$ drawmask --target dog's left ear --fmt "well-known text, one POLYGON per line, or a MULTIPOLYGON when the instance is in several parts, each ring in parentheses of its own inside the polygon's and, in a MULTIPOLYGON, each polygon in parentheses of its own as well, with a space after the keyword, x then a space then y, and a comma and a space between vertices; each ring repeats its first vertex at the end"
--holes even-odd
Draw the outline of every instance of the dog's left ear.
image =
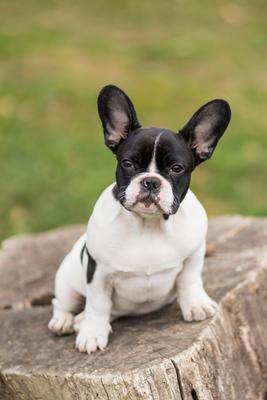
POLYGON ((128 96, 119 88, 113 85, 108 85, 101 90, 98 97, 98 111, 102 123, 106 145, 114 152, 116 152, 118 145, 127 137, 128 133, 141 127, 138 121, 134 107, 128 96))
POLYGON ((209 102, 204 105, 198 110, 196 112, 180 132, 192 150, 196 166, 197 165, 210 158, 219 140, 229 124, 231 117, 231 110, 229 105, 225 100, 217 99, 209 102))

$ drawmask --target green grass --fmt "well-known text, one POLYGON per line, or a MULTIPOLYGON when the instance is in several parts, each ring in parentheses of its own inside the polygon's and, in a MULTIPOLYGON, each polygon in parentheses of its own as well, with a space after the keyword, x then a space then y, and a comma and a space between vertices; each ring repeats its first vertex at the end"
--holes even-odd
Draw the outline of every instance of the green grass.
POLYGON ((96 109, 96 98, 101 87, 108 83, 114 83, 123 88, 133 99, 143 126, 161 126, 179 129, 198 107, 212 98, 225 98, 231 103, 233 118, 227 133, 210 161, 200 166, 194 174, 192 187, 205 206, 209 214, 233 213, 267 215, 267 60, 266 56, 267 36, 267 4, 264 0, 227 2, 217 1, 130 1, 34 1, 2 0, 0 7, 0 239, 21 232, 39 231, 62 225, 86 222, 98 195, 114 178, 115 161, 111 153, 104 147, 101 128, 96 109))

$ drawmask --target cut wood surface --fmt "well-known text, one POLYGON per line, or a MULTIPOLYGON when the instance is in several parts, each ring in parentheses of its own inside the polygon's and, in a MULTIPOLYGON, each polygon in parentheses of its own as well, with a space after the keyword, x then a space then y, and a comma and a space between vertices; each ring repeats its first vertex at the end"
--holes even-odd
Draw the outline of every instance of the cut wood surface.
POLYGON ((219 304, 218 313, 211 319, 196 323, 187 323, 182 320, 180 312, 175 304, 154 313, 140 317, 124 318, 113 323, 113 330, 107 350, 89 355, 79 353, 74 348, 74 336, 55 337, 48 331, 47 324, 51 315, 50 301, 52 296, 54 275, 59 263, 79 235, 85 231, 85 226, 70 227, 39 234, 10 238, 4 242, 0 254, 0 400, 67 400, 76 399, 130 400, 145 399, 170 400, 201 400, 218 399, 222 400, 267 399, 267 219, 249 218, 238 216, 211 218, 208 237, 208 248, 204 274, 205 286, 208 292, 219 304))

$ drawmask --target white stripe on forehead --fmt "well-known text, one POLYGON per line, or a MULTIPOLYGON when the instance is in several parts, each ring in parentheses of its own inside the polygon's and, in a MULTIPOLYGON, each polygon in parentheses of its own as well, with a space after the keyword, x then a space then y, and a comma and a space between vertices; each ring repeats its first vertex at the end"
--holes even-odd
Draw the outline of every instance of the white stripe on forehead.
POLYGON ((156 151, 159 140, 164 131, 163 129, 157 136, 155 140, 154 145, 151 161, 148 167, 148 172, 152 172, 156 173, 157 172, 156 161, 156 151))

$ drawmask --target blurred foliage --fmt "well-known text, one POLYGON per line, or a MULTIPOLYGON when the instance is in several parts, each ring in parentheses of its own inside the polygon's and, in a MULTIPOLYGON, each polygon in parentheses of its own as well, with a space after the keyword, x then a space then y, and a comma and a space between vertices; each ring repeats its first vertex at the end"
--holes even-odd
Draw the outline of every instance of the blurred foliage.
POLYGON ((74 223, 85 223, 99 194, 114 178, 115 159, 103 144, 102 132, 96 109, 96 98, 101 87, 111 82, 123 88, 133 100, 143 125, 168 127, 175 130, 181 127, 198 107, 212 98, 225 98, 230 102, 233 113, 232 122, 211 161, 200 166, 194 174, 192 187, 210 214, 233 213, 267 215, 267 187, 266 183, 267 145, 267 2, 262 0, 226 2, 213 0, 202 2, 196 0, 178 1, 117 0, 79 1, 1 0, 0 8, 0 238, 26 231, 37 231, 74 223))

